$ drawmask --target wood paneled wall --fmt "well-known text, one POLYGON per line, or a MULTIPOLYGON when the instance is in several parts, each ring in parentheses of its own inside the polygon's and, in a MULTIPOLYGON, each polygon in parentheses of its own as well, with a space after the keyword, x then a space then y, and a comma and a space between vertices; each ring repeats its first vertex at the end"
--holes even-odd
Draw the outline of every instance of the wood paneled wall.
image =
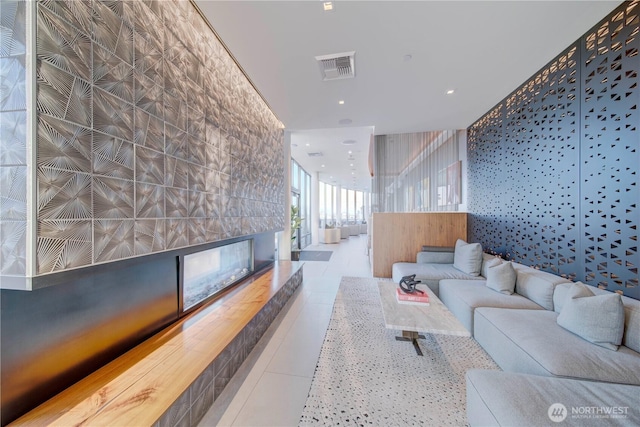
POLYGON ((372 268, 374 277, 391 277, 393 262, 415 262, 416 253, 420 251, 423 245, 438 246, 454 246, 457 239, 467 240, 467 212, 430 212, 426 213, 374 213, 372 219, 372 268))

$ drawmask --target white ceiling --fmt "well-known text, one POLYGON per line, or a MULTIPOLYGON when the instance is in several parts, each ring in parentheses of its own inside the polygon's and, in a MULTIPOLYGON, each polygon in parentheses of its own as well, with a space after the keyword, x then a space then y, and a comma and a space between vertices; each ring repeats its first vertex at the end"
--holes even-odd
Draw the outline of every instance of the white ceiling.
POLYGON ((226 1, 194 0, 276 114, 292 134, 292 155, 309 173, 320 172, 327 183, 334 179, 343 186, 363 188, 369 186, 368 163, 368 146, 371 132, 383 134, 466 128, 614 9, 621 1, 334 1, 334 10, 325 13, 322 1, 226 1), (315 56, 355 51, 355 78, 335 81, 322 81, 315 56), (341 141, 355 139, 354 154, 355 171, 346 162, 347 148, 341 141), (311 158, 305 154, 309 151, 322 151, 325 157, 311 158), (340 125, 341 119, 351 119, 351 125, 340 125), (445 95, 448 89, 455 89, 454 95, 445 95))
POLYGON ((368 166, 369 141, 373 132, 373 127, 346 127, 342 128, 321 129, 302 131, 291 131, 291 149, 292 157, 308 172, 319 172, 319 179, 324 182, 353 189, 364 190, 370 190, 370 177, 368 166), (310 157, 307 153, 316 153, 321 152, 323 157, 310 157))

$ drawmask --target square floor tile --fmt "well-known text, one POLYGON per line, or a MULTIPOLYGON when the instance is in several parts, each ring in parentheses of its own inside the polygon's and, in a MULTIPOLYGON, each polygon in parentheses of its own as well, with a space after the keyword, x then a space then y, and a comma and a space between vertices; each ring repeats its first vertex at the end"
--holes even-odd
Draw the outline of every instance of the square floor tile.
MULTIPOLYGON (((366 239, 351 238, 329 247, 334 253, 328 262, 306 261, 303 268, 304 281, 279 316, 280 323, 273 324, 240 370, 246 370, 241 386, 236 386, 235 391, 227 390, 205 416, 199 425, 203 427, 217 426, 297 426, 310 386, 342 276, 372 277, 369 259, 365 252, 366 239)), ((325 245, 311 245, 305 250, 327 250, 325 245)))
POLYGON ((262 377, 249 397, 238 417, 233 422, 232 426, 297 426, 311 385, 311 378, 277 374, 266 372, 262 377))

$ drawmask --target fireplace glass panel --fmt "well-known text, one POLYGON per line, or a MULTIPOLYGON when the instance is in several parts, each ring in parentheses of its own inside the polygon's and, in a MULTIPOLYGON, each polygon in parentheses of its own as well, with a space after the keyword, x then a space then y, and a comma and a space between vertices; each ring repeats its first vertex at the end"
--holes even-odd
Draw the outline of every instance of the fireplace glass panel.
POLYGON ((183 256, 183 312, 204 300, 220 292, 251 274, 253 270, 252 240, 247 240, 183 256))

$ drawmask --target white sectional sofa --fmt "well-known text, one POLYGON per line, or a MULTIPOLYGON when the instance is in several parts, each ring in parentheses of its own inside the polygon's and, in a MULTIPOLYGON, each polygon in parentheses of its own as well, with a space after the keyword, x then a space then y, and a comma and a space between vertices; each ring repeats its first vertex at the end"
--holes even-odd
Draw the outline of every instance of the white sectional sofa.
POLYGON ((554 425, 588 427, 617 426, 640 426, 640 412, 636 409, 639 399, 640 387, 631 385, 539 376, 526 374, 496 371, 472 370, 467 372, 467 412, 471 426, 549 426, 554 425), (550 408, 557 408, 556 417, 550 408))
POLYGON ((486 286, 487 263, 495 257, 484 253, 483 258, 483 277, 479 280, 464 281, 460 280, 443 279, 440 283, 440 292, 439 297, 447 307, 463 324, 470 332, 474 335, 474 313, 477 308, 488 307, 506 309, 553 310, 553 295, 556 284, 570 282, 566 279, 519 264, 513 263, 516 273, 515 292, 510 295, 498 292, 486 286))
MULTIPOLYGON (((640 425, 640 301, 625 297, 614 297, 611 292, 587 286, 595 296, 609 295, 608 300, 619 300, 624 326, 619 325, 621 340, 616 351, 589 341, 589 328, 607 335, 607 321, 598 310, 578 312, 578 326, 559 326, 558 318, 567 304, 574 304, 578 290, 585 285, 575 285, 567 279, 520 264, 510 263, 515 273, 512 295, 508 291, 498 292, 491 281, 497 276, 490 269, 498 263, 492 255, 482 254, 481 275, 456 277, 454 253, 431 252, 418 254, 416 263, 399 263, 393 267, 394 281, 405 275, 417 274, 416 278, 424 280, 448 308, 468 329, 479 343, 504 371, 472 371, 467 373, 467 414, 471 426, 498 425, 554 425, 547 413, 551 404, 560 403, 570 410, 578 405, 591 407, 612 406, 629 408, 623 417, 594 419, 592 425, 640 425), (590 326, 586 330, 586 339, 581 336, 581 315, 590 326)), ((585 417, 569 418, 563 421, 569 425, 589 425, 585 417)), ((564 315, 576 317, 574 305, 564 315)))

